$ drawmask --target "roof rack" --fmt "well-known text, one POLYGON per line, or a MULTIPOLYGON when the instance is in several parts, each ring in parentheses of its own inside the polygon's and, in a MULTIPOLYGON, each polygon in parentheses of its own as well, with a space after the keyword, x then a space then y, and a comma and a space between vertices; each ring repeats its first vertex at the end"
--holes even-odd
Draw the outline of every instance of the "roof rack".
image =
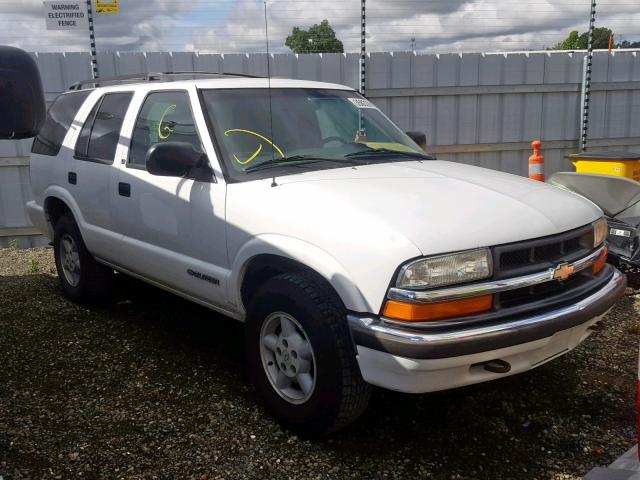
POLYGON ((154 72, 131 74, 108 77, 101 77, 94 79, 90 79, 73 83, 68 90, 81 90, 84 88, 95 88, 102 85, 113 85, 131 83, 149 82, 156 81, 175 81, 176 77, 188 75, 194 76, 234 77, 255 78, 262 78, 252 75, 235 73, 197 71, 175 71, 171 72, 154 72))

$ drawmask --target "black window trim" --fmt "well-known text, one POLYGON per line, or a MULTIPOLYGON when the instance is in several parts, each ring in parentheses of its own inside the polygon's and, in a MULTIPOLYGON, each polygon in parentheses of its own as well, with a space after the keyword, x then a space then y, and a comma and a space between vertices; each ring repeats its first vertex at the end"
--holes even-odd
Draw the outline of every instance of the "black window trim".
POLYGON ((88 150, 90 142, 91 135, 93 130, 96 115, 100 108, 106 95, 104 94, 97 100, 91 108, 87 117, 83 123, 78 136, 76 139, 73 158, 77 160, 86 161, 94 161, 95 163, 102 163, 102 161, 98 162, 95 162, 95 160, 88 157, 88 150), (89 131, 89 135, 86 146, 85 155, 77 155, 78 143, 79 141, 85 126, 90 120, 91 126, 89 131))
MULTIPOLYGON (((134 121, 127 148, 126 162, 123 162, 124 167, 147 172, 146 165, 132 164, 130 162, 131 146, 138 119, 141 111, 150 95, 156 93, 183 93, 187 95, 188 104, 192 119, 194 123, 195 130, 203 150, 203 154, 207 157, 208 166, 210 171, 210 180, 197 180, 190 177, 185 178, 207 183, 218 183, 208 155, 205 148, 194 114, 190 93, 189 89, 155 89, 147 91, 139 106, 138 110, 135 113, 134 121)), ((214 145, 214 150, 217 152, 215 141, 213 141, 214 145)), ((203 111, 203 116, 206 118, 203 111)))
MULTIPOLYGON (((76 139, 74 147, 74 153, 73 157, 75 160, 82 161, 104 165, 114 165, 115 161, 115 154, 113 160, 109 161, 109 160, 94 158, 88 156, 88 151, 96 117, 106 96, 112 94, 130 94, 131 96, 129 101, 129 105, 124 113, 122 125, 121 124, 119 135, 119 140, 122 135, 122 127, 131 107, 131 102, 135 96, 135 91, 129 90, 124 91, 110 91, 103 93, 92 107, 80 130, 80 133, 76 139), (94 109, 96 109, 93 117, 89 134, 89 140, 87 143, 87 156, 82 156, 76 155, 77 144, 85 124, 89 120, 94 109)), ((116 152, 117 150, 117 144, 116 146, 116 152)))
MULTIPOLYGON (((237 183, 241 183, 243 180, 237 180, 232 177, 227 170, 227 167, 221 156, 222 149, 216 134, 213 128, 206 104, 203 97, 203 94, 206 89, 196 88, 197 96, 200 106, 214 149, 218 163, 226 184, 237 183)), ((211 164, 210 159, 209 162, 211 164)))

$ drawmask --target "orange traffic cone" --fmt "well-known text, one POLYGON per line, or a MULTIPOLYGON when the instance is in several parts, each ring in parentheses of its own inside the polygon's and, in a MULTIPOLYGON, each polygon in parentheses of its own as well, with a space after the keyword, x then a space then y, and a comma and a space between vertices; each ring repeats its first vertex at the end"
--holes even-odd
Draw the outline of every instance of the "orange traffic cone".
POLYGON ((544 174, 544 156, 540 154, 540 149, 543 143, 539 140, 534 140, 531 144, 533 150, 533 154, 529 157, 528 161, 529 169, 529 178, 535 180, 544 182, 545 179, 544 174))

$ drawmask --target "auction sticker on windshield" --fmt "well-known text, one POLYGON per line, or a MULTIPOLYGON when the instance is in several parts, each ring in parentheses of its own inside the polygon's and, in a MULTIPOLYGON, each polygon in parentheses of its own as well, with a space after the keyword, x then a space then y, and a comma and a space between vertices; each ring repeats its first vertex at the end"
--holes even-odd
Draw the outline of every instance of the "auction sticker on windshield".
POLYGON ((369 101, 367 99, 361 98, 348 98, 348 100, 358 108, 370 108, 377 109, 377 107, 369 101))

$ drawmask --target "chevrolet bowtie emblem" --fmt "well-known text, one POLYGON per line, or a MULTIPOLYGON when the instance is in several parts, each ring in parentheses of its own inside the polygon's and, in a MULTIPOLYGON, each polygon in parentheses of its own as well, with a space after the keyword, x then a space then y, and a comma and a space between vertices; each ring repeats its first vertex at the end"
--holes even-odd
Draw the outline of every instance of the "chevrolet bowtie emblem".
POLYGON ((562 263, 557 266, 553 272, 553 279, 563 281, 567 280, 574 272, 575 270, 574 266, 566 263, 562 263))

